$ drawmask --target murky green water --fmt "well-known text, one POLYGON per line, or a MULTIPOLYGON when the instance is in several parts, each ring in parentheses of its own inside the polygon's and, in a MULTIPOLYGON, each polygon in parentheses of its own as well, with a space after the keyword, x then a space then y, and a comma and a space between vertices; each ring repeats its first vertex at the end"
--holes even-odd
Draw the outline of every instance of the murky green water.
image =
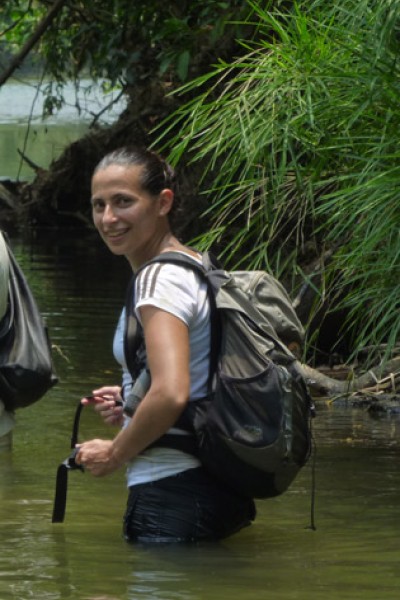
MULTIPOLYGON (((122 471, 106 479, 94 479, 80 472, 70 472, 67 511, 64 524, 51 524, 56 468, 68 454, 72 420, 78 399, 100 383, 118 381, 118 371, 111 354, 111 340, 129 272, 124 260, 110 256, 93 234, 63 235, 40 232, 29 241, 13 243, 16 252, 34 289, 50 330, 60 382, 42 401, 18 413, 12 453, 0 455, 0 600, 58 599, 91 600, 262 600, 397 600, 400 596, 400 479, 399 460, 400 422, 388 419, 374 420, 365 411, 320 406, 315 424, 316 453, 316 531, 310 531, 311 464, 306 467, 289 492, 279 498, 258 502, 258 518, 252 527, 221 543, 194 547, 147 548, 127 545, 121 537, 121 521, 126 495, 122 471)), ((82 417, 81 438, 108 435, 108 431, 88 408, 82 417)))
MULTIPOLYGON (((52 161, 59 157, 63 150, 86 132, 95 115, 108 106, 118 96, 117 92, 103 94, 100 85, 94 86, 92 81, 82 80, 80 89, 77 94, 72 83, 67 83, 64 90, 65 104, 61 110, 53 116, 42 119, 43 95, 45 84, 39 85, 39 80, 32 78, 15 78, 0 87, 0 179, 31 181, 36 173, 20 156, 19 151, 41 168, 47 168, 52 161)), ((111 123, 123 108, 125 102, 121 100, 102 113, 100 123, 111 123)))

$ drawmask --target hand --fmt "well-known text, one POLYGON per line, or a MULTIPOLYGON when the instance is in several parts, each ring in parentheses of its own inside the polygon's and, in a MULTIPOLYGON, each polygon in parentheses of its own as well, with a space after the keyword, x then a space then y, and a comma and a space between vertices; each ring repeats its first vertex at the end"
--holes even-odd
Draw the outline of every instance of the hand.
POLYGON ((121 393, 121 388, 118 386, 104 386, 98 389, 92 391, 93 396, 88 396, 81 399, 83 405, 94 404, 94 409, 102 418, 105 423, 111 425, 116 425, 121 426, 123 422, 123 408, 121 404, 122 400, 121 393))
POLYGON ((94 439, 77 445, 78 452, 75 458, 75 462, 81 465, 93 475, 99 477, 107 475, 118 469, 122 464, 116 457, 113 451, 113 441, 109 440, 94 439))

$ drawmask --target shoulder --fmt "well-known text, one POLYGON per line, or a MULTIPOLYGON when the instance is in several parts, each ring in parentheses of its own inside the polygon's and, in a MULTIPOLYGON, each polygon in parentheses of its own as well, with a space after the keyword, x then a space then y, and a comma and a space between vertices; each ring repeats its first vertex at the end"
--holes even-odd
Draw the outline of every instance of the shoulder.
POLYGON ((154 263, 141 270, 136 279, 135 288, 135 300, 136 312, 139 317, 137 309, 147 305, 154 306, 181 318, 186 324, 190 324, 198 311, 199 298, 200 292, 204 284, 201 280, 200 276, 189 267, 168 263, 154 263))
POLYGON ((148 299, 158 295, 161 292, 182 293, 197 296, 198 290, 202 282, 201 277, 188 266, 188 267, 171 263, 153 263, 143 268, 139 273, 136 279, 135 286, 135 294, 136 300, 148 299))

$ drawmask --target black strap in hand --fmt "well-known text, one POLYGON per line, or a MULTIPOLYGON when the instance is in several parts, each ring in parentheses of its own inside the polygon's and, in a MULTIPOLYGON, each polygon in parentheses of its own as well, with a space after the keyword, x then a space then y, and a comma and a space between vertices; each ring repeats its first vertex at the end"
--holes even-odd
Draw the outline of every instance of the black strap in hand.
POLYGON ((78 440, 79 424, 82 409, 84 405, 79 402, 75 414, 71 439, 71 449, 73 450, 69 457, 62 462, 57 469, 55 494, 52 521, 54 523, 59 523, 64 521, 67 497, 68 477, 68 470, 79 470, 84 471, 83 467, 75 462, 75 458, 77 451, 75 447, 78 440))

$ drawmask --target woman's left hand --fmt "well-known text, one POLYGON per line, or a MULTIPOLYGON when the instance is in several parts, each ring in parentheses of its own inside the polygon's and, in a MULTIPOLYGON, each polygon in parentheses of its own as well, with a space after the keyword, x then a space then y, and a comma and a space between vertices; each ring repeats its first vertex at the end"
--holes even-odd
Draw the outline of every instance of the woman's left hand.
POLYGON ((78 452, 75 458, 76 463, 81 465, 94 476, 100 477, 110 474, 123 465, 118 461, 113 452, 113 442, 109 440, 94 439, 77 445, 78 452))

